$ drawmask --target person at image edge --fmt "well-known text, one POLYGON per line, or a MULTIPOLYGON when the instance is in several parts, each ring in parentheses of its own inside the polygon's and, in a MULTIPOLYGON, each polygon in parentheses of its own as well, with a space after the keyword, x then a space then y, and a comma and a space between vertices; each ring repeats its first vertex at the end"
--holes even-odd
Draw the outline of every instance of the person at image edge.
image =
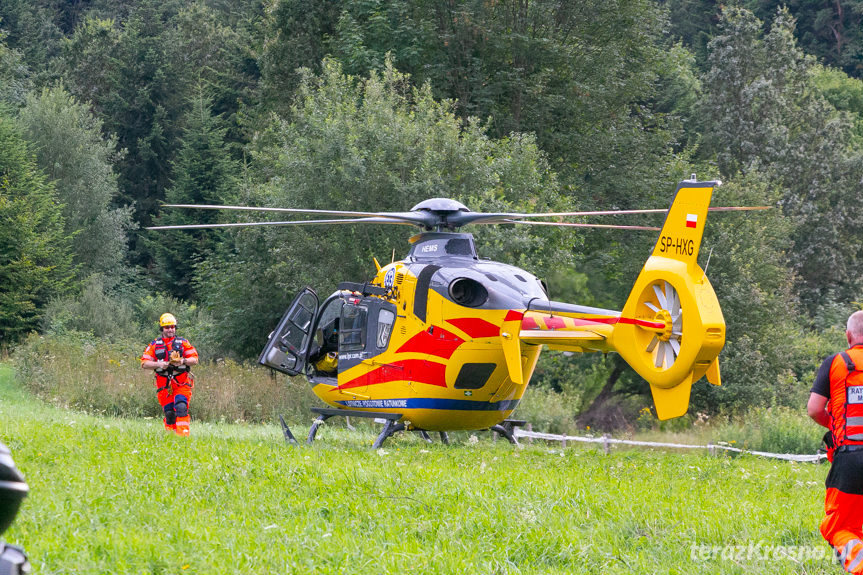
POLYGON ((816 422, 830 430, 824 437, 828 448, 828 458, 832 463, 826 482, 825 516, 820 525, 821 534, 834 548, 845 570, 850 573, 863 574, 863 370, 863 320, 863 311, 857 311, 850 316, 847 323, 846 336, 849 348, 825 359, 818 371, 807 406, 808 415, 816 422))

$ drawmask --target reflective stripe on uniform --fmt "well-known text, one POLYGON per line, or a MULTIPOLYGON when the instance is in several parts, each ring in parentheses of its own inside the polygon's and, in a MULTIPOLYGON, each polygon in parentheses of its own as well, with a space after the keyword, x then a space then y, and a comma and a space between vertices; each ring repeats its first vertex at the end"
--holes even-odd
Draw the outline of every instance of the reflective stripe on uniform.
POLYGON ((858 539, 852 539, 846 543, 841 553, 841 557, 845 563, 844 567, 846 571, 853 572, 863 561, 863 542, 858 539))
POLYGON ((844 561, 846 560, 853 549, 853 547, 858 540, 852 539, 846 543, 844 547, 839 552, 840 558, 844 561))

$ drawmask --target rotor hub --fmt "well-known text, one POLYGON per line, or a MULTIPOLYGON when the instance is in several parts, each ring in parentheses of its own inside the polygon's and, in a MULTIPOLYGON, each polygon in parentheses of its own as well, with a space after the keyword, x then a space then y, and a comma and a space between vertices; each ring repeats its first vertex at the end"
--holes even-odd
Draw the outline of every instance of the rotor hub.
POLYGON ((655 333, 657 338, 661 341, 669 341, 671 338, 673 330, 673 319, 670 312, 664 309, 660 309, 654 316, 653 321, 655 322, 664 324, 664 328, 656 328, 650 329, 655 333))
POLYGON ((446 198, 430 198, 414 206, 411 210, 411 213, 424 214, 427 219, 423 224, 426 230, 430 230, 443 231, 447 229, 455 230, 463 224, 457 221, 456 216, 471 213, 470 209, 460 202, 446 198))
POLYGON ((470 212, 470 209, 460 202, 447 198, 431 198, 421 202, 413 207, 410 211, 426 211, 442 215, 450 213, 461 212, 470 212))

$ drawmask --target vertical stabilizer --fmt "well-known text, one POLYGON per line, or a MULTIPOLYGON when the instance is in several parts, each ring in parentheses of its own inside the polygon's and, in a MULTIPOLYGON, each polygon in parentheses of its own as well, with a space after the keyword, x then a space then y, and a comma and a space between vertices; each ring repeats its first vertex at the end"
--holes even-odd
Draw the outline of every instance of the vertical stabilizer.
POLYGON ((653 322, 657 327, 645 327, 644 323, 619 323, 612 334, 614 347, 651 387, 658 417, 662 419, 683 415, 688 407, 691 385, 707 373, 711 383, 719 384, 719 369, 717 357, 724 344, 725 324, 715 292, 697 262, 712 192, 719 182, 698 182, 692 179, 680 183, 653 251, 644 266, 621 313, 622 317, 653 322))

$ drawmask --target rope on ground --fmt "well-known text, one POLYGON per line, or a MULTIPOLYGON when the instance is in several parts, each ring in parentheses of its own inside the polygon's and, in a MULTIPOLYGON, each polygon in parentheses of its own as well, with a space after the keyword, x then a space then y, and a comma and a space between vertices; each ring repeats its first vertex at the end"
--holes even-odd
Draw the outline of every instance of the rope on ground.
POLYGON ((818 462, 827 458, 825 454, 802 455, 798 454, 781 454, 748 450, 722 445, 711 444, 705 445, 699 445, 628 440, 610 438, 606 436, 594 437, 568 436, 515 429, 512 434, 517 438, 541 439, 552 441, 561 441, 564 445, 568 442, 598 443, 603 445, 607 452, 610 445, 616 444, 637 446, 691 449, 707 449, 711 454, 716 450, 721 450, 754 455, 764 457, 799 462, 818 462))

